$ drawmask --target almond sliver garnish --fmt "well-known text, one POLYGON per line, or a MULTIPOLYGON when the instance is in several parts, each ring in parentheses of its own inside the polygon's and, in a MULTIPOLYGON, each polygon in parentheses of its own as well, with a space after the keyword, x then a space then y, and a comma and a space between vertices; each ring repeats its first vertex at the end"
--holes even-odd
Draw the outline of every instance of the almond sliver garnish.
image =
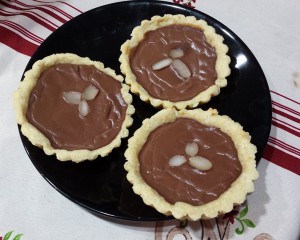
POLYGON ((94 85, 90 84, 87 88, 86 87, 82 94, 82 98, 85 100, 93 100, 97 95, 99 91, 99 89, 97 89, 94 85))
POLYGON ((165 58, 161 60, 152 65, 152 69, 155 70, 160 70, 170 65, 171 65, 172 61, 172 59, 170 58, 165 58))
POLYGON ((73 91, 69 91, 67 92, 63 92, 63 98, 67 103, 72 104, 79 104, 81 100, 81 94, 82 93, 73 91))
POLYGON ((182 77, 184 78, 188 78, 191 77, 191 73, 189 69, 186 65, 186 64, 182 62, 182 61, 178 59, 175 59, 173 60, 171 65, 176 72, 182 77))

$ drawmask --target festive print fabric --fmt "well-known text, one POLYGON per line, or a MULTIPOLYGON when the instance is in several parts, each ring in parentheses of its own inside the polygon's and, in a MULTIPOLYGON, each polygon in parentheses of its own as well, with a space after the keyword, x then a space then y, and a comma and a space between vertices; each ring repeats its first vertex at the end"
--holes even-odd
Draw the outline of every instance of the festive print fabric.
POLYGON ((223 1, 193 0, 174 0, 169 2, 202 11, 223 23, 231 29, 245 42, 261 64, 269 85, 272 101, 272 124, 270 136, 261 161, 258 166, 260 177, 255 184, 255 192, 249 195, 246 202, 229 213, 212 220, 201 220, 196 222, 172 220, 156 222, 124 222, 112 219, 104 219, 94 216, 70 201, 53 189, 38 173, 26 155, 18 134, 12 103, 12 97, 28 61, 44 40, 59 27, 80 14, 97 7, 118 1, 83 1, 73 0, 69 1, 15 0, 0 0, 0 80, 2 84, 0 99, 1 105, 0 124, 1 155, 0 166, 0 240, 71 239, 153 239, 157 240, 198 239, 222 240, 229 239, 285 239, 296 240, 300 238, 300 177, 300 39, 296 32, 300 17, 300 1, 292 0, 288 5, 280 1, 267 1, 249 0, 245 2, 234 0, 223 1))

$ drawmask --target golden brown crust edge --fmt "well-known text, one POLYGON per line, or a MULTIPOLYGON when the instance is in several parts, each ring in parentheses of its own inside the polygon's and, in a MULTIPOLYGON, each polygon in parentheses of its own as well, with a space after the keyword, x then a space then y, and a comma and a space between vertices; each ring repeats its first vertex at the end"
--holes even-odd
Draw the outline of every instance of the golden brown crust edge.
POLYGON ((226 77, 230 75, 230 67, 229 69, 230 58, 227 54, 228 48, 223 42, 224 38, 216 33, 214 28, 208 25, 206 21, 202 20, 197 20, 194 16, 174 15, 167 14, 163 16, 155 16, 150 19, 152 20, 143 20, 140 26, 134 28, 131 35, 131 39, 126 41, 121 47, 121 54, 119 60, 121 64, 120 68, 122 72, 126 77, 125 78, 126 83, 130 86, 132 92, 140 96, 141 99, 146 102, 150 102, 151 106, 158 107, 169 108, 174 107, 178 109, 192 108, 210 101, 211 97, 218 95, 221 88, 227 86, 227 81, 226 77), (139 42, 143 39, 146 32, 165 26, 176 24, 180 24, 202 29, 207 40, 216 50, 217 55, 216 66, 217 77, 215 84, 188 101, 173 102, 154 98, 148 94, 148 92, 136 81, 136 77, 132 71, 130 66, 129 57, 131 49, 137 46, 139 42))
POLYGON ((115 74, 114 70, 105 67, 101 62, 93 61, 86 57, 84 58, 74 54, 68 53, 63 53, 59 54, 55 54, 45 57, 45 58, 34 63, 31 69, 24 74, 24 79, 20 82, 19 87, 14 94, 14 107, 16 114, 17 123, 21 125, 21 133, 28 138, 32 144, 41 148, 42 148, 47 155, 51 155, 56 154, 57 160, 66 161, 70 160, 74 162, 80 162, 86 160, 93 160, 99 156, 99 155, 103 157, 109 154, 115 147, 119 147, 121 143, 121 138, 127 137, 129 133, 127 128, 132 125, 133 120, 131 117, 135 110, 131 104, 132 102, 132 97, 129 91, 129 87, 125 84, 122 83, 122 87, 121 92, 124 100, 128 105, 126 112, 126 116, 119 133, 113 141, 107 145, 99 149, 93 150, 76 150, 70 151, 62 149, 53 149, 49 140, 43 134, 27 121, 26 116, 30 95, 40 75, 46 68, 59 63, 66 63, 79 64, 92 65, 101 71, 121 82, 123 81, 123 77, 115 74))
POLYGON ((133 185, 133 189, 135 193, 141 196, 145 204, 152 206, 158 211, 166 215, 172 215, 177 219, 187 219, 191 220, 210 219, 222 214, 229 212, 233 209, 233 206, 244 202, 247 194, 254 191, 254 186, 253 181, 258 178, 258 173, 256 169, 256 163, 255 159, 256 147, 250 143, 251 136, 245 132, 240 124, 232 120, 227 116, 219 116, 216 110, 211 109, 204 111, 200 109, 190 110, 184 110, 178 111, 174 109, 165 109, 160 111, 149 119, 144 120, 142 125, 128 141, 128 148, 125 153, 126 160, 125 167, 128 173, 127 178, 133 185), (222 194, 218 199, 200 206, 194 206, 182 202, 178 202, 173 205, 169 203, 144 181, 139 172, 139 167, 138 154, 147 139, 149 133, 162 124, 175 121, 179 117, 185 117, 196 120, 203 124, 211 126, 216 126, 231 137, 237 150, 239 159, 242 166, 242 173, 227 191, 222 194))

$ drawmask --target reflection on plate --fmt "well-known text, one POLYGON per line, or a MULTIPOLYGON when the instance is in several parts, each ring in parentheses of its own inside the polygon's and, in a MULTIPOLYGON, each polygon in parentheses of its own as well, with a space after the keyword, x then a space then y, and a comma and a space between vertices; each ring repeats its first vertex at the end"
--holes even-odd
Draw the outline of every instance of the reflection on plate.
MULTIPOLYGON (((231 65, 232 72, 228 79, 228 86, 221 90, 221 94, 202 107, 206 109, 210 107, 217 108, 220 114, 225 114, 243 125, 245 130, 252 134, 252 142, 258 147, 257 161, 260 159, 268 138, 271 124, 271 103, 269 89, 263 71, 254 56, 244 43, 228 28, 216 20, 199 11, 170 3, 154 1, 134 1, 130 2, 121 2, 100 7, 89 11, 71 20, 58 29, 45 40, 30 60, 25 70, 29 70, 34 62, 50 54, 68 52, 77 54, 83 57, 87 56, 93 60, 99 60, 120 74, 119 65, 120 45, 128 39, 133 28, 145 19, 150 19, 153 15, 176 14, 192 15, 199 19, 203 19, 216 29, 216 31, 224 37, 226 43, 229 47, 229 54, 232 60, 231 65)), ((55 189, 74 202, 100 216, 107 216, 121 219, 141 221, 163 220, 172 218, 162 215, 143 203, 140 197, 135 195, 126 179, 126 173, 123 167, 125 161, 124 152, 127 146, 127 139, 123 140, 121 147, 115 150, 107 157, 93 161, 87 161, 79 164, 57 161, 54 156, 48 156, 40 149, 32 145, 27 139, 20 134, 25 148, 32 162, 41 174, 55 189)), ((133 103, 136 109, 133 125, 130 129, 130 137, 141 124, 142 120, 153 115, 157 111, 134 96, 133 103)))

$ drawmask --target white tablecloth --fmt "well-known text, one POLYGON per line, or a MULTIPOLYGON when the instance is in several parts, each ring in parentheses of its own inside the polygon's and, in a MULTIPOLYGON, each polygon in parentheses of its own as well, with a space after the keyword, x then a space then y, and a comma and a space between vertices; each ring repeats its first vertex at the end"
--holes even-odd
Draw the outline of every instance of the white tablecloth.
POLYGON ((0 239, 44 240, 75 239, 109 239, 113 240, 126 239, 154 239, 158 240, 175 239, 260 239, 295 240, 300 239, 300 89, 300 2, 296 0, 285 1, 275 0, 249 0, 245 1, 233 0, 222 1, 218 0, 173 0, 177 4, 187 4, 215 18, 227 26, 244 41, 257 58, 267 78, 271 92, 273 112, 271 135, 263 157, 258 166, 260 177, 255 183, 255 192, 249 195, 245 204, 230 215, 209 221, 202 221, 182 223, 176 220, 157 222, 130 222, 96 217, 63 196, 47 183, 34 167, 23 148, 17 128, 13 106, 12 95, 17 88, 24 69, 32 54, 45 38, 58 27, 72 18, 90 9, 116 1, 98 1, 94 0, 84 1, 74 0, 66 1, 18 0, 14 1, 0 0, 0 74, 1 88, 0 101, 1 105, 0 124, 0 239))

